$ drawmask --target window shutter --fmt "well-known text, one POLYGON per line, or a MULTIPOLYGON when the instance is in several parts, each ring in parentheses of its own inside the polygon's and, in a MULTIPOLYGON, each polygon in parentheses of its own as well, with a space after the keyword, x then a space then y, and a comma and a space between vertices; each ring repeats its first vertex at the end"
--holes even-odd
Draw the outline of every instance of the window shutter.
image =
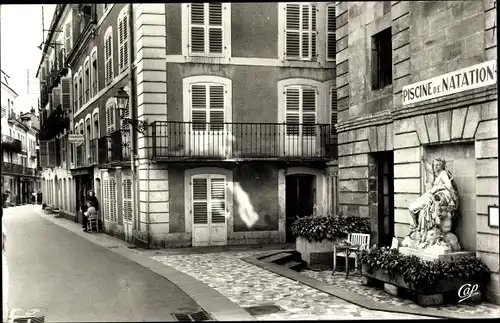
POLYGON ((209 44, 208 53, 222 54, 223 50, 223 26, 222 22, 223 12, 222 3, 208 3, 208 36, 209 44))
POLYGON ((46 80, 46 70, 45 66, 42 66, 41 71, 41 82, 45 82, 46 80))
POLYGON ((71 35, 71 23, 69 23, 65 25, 65 42, 66 54, 69 54, 71 50, 72 46, 71 35))
POLYGON ((335 60, 336 56, 336 23, 335 10, 335 6, 334 4, 330 4, 327 8, 327 59, 330 60, 335 60))
POLYGON ((118 40, 119 46, 118 51, 119 71, 121 72, 123 69, 123 59, 124 61, 123 52, 123 19, 121 16, 118 20, 118 40))
POLYGON ((330 87, 330 97, 331 117, 331 133, 332 135, 336 134, 335 124, 338 122, 337 115, 338 117, 337 102, 337 92, 335 87, 330 87))
POLYGON ((285 56, 287 59, 292 58, 298 59, 300 55, 300 6, 297 4, 286 4, 286 16, 285 39, 286 44, 285 49, 285 56))
POLYGON ((128 66, 128 17, 126 13, 118 20, 119 48, 119 68, 121 73, 128 66))
POLYGON ((123 206, 123 213, 124 221, 132 221, 132 182, 131 178, 127 177, 124 177, 122 181, 123 206))
POLYGON ((109 206, 110 198, 110 194, 109 179, 104 179, 103 183, 104 189, 104 216, 105 220, 110 221, 110 204, 109 206))
POLYGON ((206 129, 207 115, 207 96, 206 85, 191 85, 191 121, 193 124, 193 131, 203 131, 206 129))
POLYGON ((48 166, 48 161, 47 159, 48 155, 48 151, 47 142, 45 141, 40 141, 40 166, 43 168, 47 168, 48 166))
POLYGON ((110 133, 115 131, 115 113, 114 104, 108 104, 106 107, 106 120, 107 134, 111 134, 110 133))
POLYGON ((121 126, 122 130, 127 131, 128 131, 130 126, 129 123, 125 122, 126 117, 127 118, 130 118, 130 100, 129 100, 125 109, 123 110, 122 115, 121 126))
POLYGON ((57 108, 61 103, 61 92, 59 88, 54 88, 53 91, 53 103, 55 108, 57 108))
POLYGON ((286 134, 290 136, 291 135, 299 135, 299 128, 298 124, 300 123, 300 89, 297 87, 290 87, 285 90, 285 100, 286 110, 285 114, 286 130, 286 134))
POLYGON ((315 88, 302 88, 302 116, 303 132, 303 136, 316 136, 316 114, 317 96, 317 92, 315 88))
POLYGON ((208 178, 193 178, 192 183, 192 209, 194 224, 208 224, 208 193, 207 195, 208 187, 208 178))
POLYGON ((112 35, 110 34, 106 37, 105 42, 105 76, 106 84, 107 84, 111 82, 113 78, 113 72, 112 51, 112 35))
POLYGON ((190 53, 205 53, 205 3, 191 3, 190 6, 190 53))
POLYGON ((73 91, 73 98, 75 112, 77 108, 78 110, 78 75, 76 75, 73 80, 74 84, 73 91))
POLYGON ((117 209, 116 190, 116 182, 114 178, 110 178, 109 180, 110 192, 109 205, 110 203, 110 217, 111 221, 116 222, 117 222, 117 209))
POLYGON ((209 88, 209 121, 211 123, 210 130, 222 130, 224 125, 223 126, 224 120, 224 86, 220 85, 210 85, 209 88))
POLYGON ((68 112, 71 108, 71 94, 70 92, 71 88, 70 83, 70 79, 66 78, 65 79, 61 79, 61 101, 62 109, 64 110, 68 110, 68 112))
POLYGON ((96 95, 98 91, 97 84, 98 84, 98 80, 97 61, 97 51, 96 51, 92 53, 91 60, 91 93, 92 97, 96 95))
POLYGON ((226 201, 225 192, 226 183, 225 178, 215 177, 211 177, 211 194, 210 203, 211 223, 225 223, 226 219, 226 206, 225 199, 226 201))

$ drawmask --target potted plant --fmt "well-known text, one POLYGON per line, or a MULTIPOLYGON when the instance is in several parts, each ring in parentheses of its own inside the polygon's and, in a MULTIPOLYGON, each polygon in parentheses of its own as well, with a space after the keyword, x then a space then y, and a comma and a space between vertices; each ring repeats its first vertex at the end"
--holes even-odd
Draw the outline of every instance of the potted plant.
POLYGON ((385 247, 380 248, 374 247, 361 253, 359 259, 362 265, 362 275, 370 279, 380 281, 416 292, 418 305, 431 305, 425 303, 422 296, 441 294, 451 292, 457 293, 461 286, 465 284, 478 285, 480 290, 485 287, 490 277, 490 271, 487 265, 481 259, 469 256, 453 258, 449 261, 427 261, 413 255, 404 255, 400 253, 395 249, 389 249, 385 247))
POLYGON ((303 260, 306 261, 309 267, 320 266, 332 266, 332 254, 334 245, 339 243, 341 240, 346 239, 349 233, 370 233, 370 224, 369 219, 355 216, 330 216, 308 216, 297 219, 293 224, 291 229, 296 238, 296 250, 300 253, 303 260))

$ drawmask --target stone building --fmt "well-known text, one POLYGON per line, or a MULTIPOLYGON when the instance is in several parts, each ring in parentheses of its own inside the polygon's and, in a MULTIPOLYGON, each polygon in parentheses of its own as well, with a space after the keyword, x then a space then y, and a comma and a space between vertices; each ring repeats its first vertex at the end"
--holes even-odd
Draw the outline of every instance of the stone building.
POLYGON ((336 4, 337 32, 337 78, 339 158, 339 201, 342 212, 371 218, 372 227, 372 243, 389 245, 393 236, 401 239, 408 233, 409 223, 408 205, 425 191, 425 184, 433 178, 423 165, 436 157, 444 158, 457 183, 460 196, 459 218, 455 230, 464 250, 476 252, 492 270, 491 281, 486 295, 489 299, 499 303, 499 228, 488 225, 488 206, 498 206, 498 141, 496 65, 497 60, 496 1, 427 1, 341 2, 336 4))

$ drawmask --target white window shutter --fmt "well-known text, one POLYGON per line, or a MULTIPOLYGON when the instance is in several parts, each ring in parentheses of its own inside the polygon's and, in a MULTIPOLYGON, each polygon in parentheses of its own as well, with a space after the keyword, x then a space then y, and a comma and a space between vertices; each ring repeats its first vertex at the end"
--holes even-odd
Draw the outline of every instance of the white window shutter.
POLYGON ((223 130, 225 118, 224 113, 224 108, 225 102, 224 98, 225 92, 224 86, 220 85, 209 85, 209 114, 210 130, 223 130))
POLYGON ((129 28, 128 24, 129 24, 128 20, 128 16, 129 15, 125 14, 122 21, 123 27, 122 26, 123 32, 123 43, 122 47, 123 57, 123 67, 124 69, 128 67, 129 65, 129 46, 128 42, 129 42, 128 28, 129 28))
POLYGON ((207 86, 204 84, 192 84, 190 92, 191 92, 191 121, 193 124, 192 126, 194 131, 204 131, 206 128, 207 117, 208 113, 207 96, 207 86))
POLYGON ((211 223, 225 223, 226 219, 226 182, 225 177, 211 176, 210 181, 211 192, 210 193, 210 205, 211 223))
POLYGON ((112 35, 110 34, 106 37, 105 42, 105 74, 106 84, 109 84, 113 79, 113 62, 112 41, 112 35))
POLYGON ((192 212, 193 216, 194 224, 208 224, 208 178, 192 178, 192 212))
POLYGON ((206 42, 205 35, 206 34, 205 27, 206 23, 205 14, 205 3, 189 3, 190 13, 190 28, 189 32, 190 36, 189 43, 189 51, 194 54, 201 53, 205 53, 206 42))
POLYGON ((67 23, 65 26, 65 44, 66 54, 67 56, 70 52, 72 47, 72 43, 71 36, 72 32, 71 27, 72 29, 71 23, 67 23))
POLYGON ((336 24, 335 9, 335 5, 330 3, 327 7, 327 59, 330 60, 335 60, 336 56, 336 24))
POLYGON ((106 107, 106 122, 107 134, 109 134, 115 131, 115 113, 114 104, 108 104, 106 107))
POLYGON ((207 3, 208 7, 208 53, 213 54, 222 54, 224 49, 223 36, 223 10, 222 3, 207 3))
POLYGON ((286 134, 289 136, 295 135, 299 135, 300 112, 300 88, 295 86, 285 88, 285 116, 286 130, 286 134))
POLYGON ((302 136, 316 136, 316 121, 317 99, 317 89, 310 87, 304 87, 302 90, 302 117, 303 131, 302 136))
POLYGON ((109 221, 110 219, 110 213, 109 200, 110 196, 109 191, 109 181, 108 179, 104 179, 103 183, 104 187, 104 204, 104 216, 105 220, 109 221))
POLYGON ((70 91, 71 91, 70 79, 66 78, 62 78, 64 79, 61 79, 61 101, 62 109, 65 110, 69 111, 71 108, 71 95, 70 91))
POLYGON ((132 181, 130 177, 124 177, 122 181, 122 194, 123 198, 122 199, 123 215, 124 221, 132 221, 132 181))
POLYGON ((285 57, 288 59, 292 58, 298 59, 300 56, 300 32, 301 28, 300 23, 300 6, 297 4, 286 4, 285 40, 285 57))
POLYGON ((110 215, 111 221, 116 222, 117 222, 117 207, 116 188, 116 182, 114 178, 109 178, 110 184, 110 215))

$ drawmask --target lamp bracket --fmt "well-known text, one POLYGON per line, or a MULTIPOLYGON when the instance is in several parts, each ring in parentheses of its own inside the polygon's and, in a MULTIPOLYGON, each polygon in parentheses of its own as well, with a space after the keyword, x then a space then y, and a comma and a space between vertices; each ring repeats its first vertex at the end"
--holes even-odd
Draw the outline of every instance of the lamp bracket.
POLYGON ((133 120, 129 118, 121 118, 121 121, 125 124, 127 124, 133 127, 135 130, 143 135, 145 135, 148 123, 146 122, 148 121, 137 120, 133 120))

